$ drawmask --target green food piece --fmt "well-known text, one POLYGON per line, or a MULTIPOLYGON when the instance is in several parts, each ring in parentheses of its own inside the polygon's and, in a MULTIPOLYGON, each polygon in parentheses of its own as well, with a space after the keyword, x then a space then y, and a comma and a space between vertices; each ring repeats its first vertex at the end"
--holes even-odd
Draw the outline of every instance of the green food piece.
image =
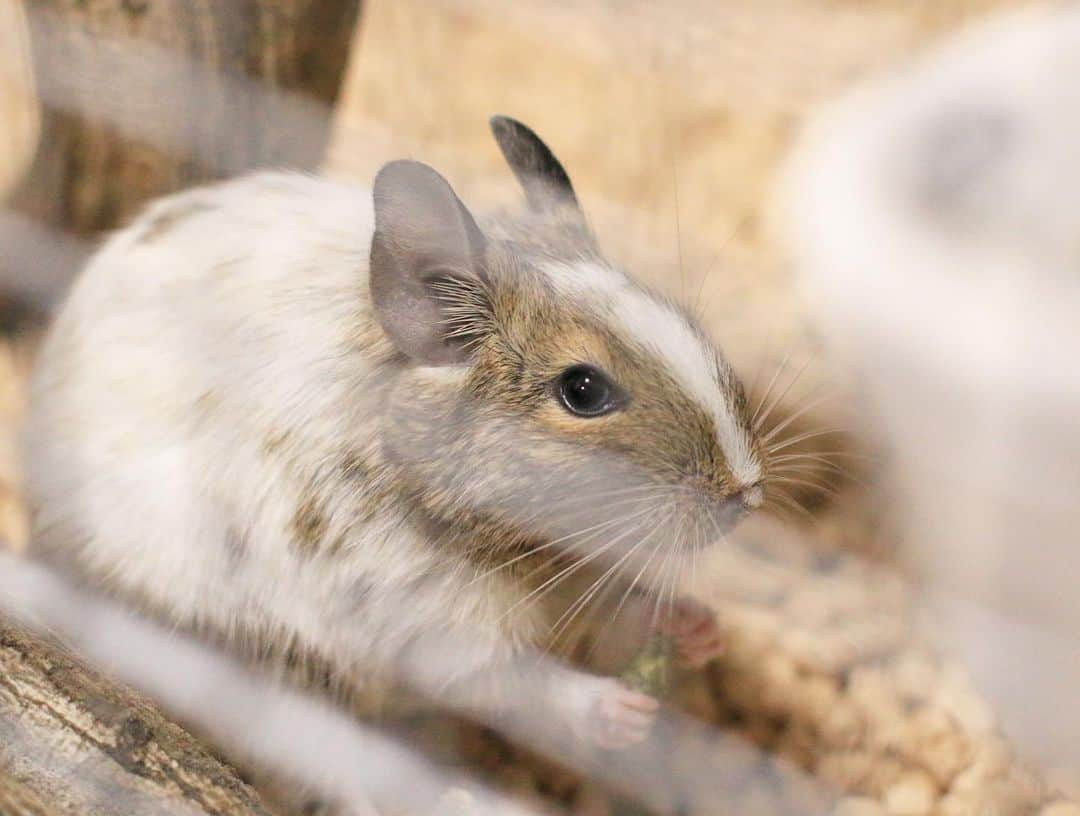
MULTIPOLYGON (((666 696, 670 687, 672 655, 674 647, 671 638, 663 634, 655 633, 649 639, 642 650, 630 664, 620 678, 627 686, 637 691, 659 698, 666 696)), ((612 816, 650 816, 650 812, 638 803, 620 798, 613 802, 612 816)))
POLYGON ((671 662, 673 647, 672 641, 667 635, 656 633, 651 636, 642 650, 622 675, 621 679, 629 687, 637 691, 659 698, 666 695, 670 686, 671 662))

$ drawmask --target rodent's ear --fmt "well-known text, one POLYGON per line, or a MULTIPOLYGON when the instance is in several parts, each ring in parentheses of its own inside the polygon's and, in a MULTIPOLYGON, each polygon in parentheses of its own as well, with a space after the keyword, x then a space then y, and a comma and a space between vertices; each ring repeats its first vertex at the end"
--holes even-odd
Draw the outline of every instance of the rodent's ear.
POLYGON ((581 209, 567 172, 545 143, 529 128, 521 122, 505 116, 493 116, 490 120, 490 126, 503 155, 523 188, 529 206, 536 211, 550 210, 554 207, 569 207, 581 214, 581 209))
POLYGON ((416 361, 428 365, 452 365, 467 362, 470 346, 488 324, 486 281, 483 266, 485 240, 477 224, 447 182, 431 167, 417 162, 404 160, 385 164, 374 181, 375 230, 372 241, 370 263, 370 291, 378 321, 399 350, 416 361))

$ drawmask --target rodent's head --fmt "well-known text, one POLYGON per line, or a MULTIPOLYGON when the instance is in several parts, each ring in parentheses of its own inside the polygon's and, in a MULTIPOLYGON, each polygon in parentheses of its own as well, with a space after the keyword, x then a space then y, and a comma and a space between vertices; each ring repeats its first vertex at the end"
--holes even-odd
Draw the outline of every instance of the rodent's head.
POLYGON ((764 499, 765 451, 753 428, 743 389, 728 363, 689 314, 664 297, 633 282, 601 257, 564 169, 537 136, 521 124, 498 116, 491 122, 499 145, 526 192, 529 214, 481 228, 442 177, 424 164, 396 161, 381 169, 374 186, 376 226, 371 253, 370 287, 377 318, 396 348, 410 360, 388 398, 384 445, 419 501, 438 519, 492 527, 508 544, 558 537, 586 551, 606 546, 649 554, 673 542, 687 550, 712 542, 764 499))

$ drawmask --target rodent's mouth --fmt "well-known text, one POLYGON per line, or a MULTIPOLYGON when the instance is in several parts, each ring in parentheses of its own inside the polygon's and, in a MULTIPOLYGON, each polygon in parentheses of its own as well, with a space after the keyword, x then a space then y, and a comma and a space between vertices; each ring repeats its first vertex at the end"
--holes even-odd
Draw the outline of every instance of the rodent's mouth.
POLYGON ((754 509, 731 499, 687 508, 681 518, 671 525, 673 529, 678 531, 678 540, 673 542, 676 549, 688 554, 705 551, 724 541, 725 537, 754 509))
POLYGON ((752 511, 753 507, 737 496, 726 500, 716 509, 711 509, 710 513, 718 530, 722 534, 728 533, 752 511))
POLYGON ((729 533, 748 515, 763 503, 763 488, 758 484, 721 498, 702 501, 699 496, 693 507, 687 507, 687 520, 692 528, 697 528, 694 535, 689 536, 693 549, 700 550, 719 542, 729 533))

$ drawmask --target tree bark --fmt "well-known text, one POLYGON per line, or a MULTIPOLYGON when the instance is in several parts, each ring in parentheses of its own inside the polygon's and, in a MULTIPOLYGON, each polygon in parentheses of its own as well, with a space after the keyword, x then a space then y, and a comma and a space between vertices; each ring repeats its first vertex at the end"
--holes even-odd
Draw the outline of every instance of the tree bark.
POLYGON ((167 720, 152 704, 79 663, 56 644, 0 623, 0 814, 78 814, 84 816, 124 814, 218 814, 232 816, 269 813, 257 796, 240 778, 184 730, 167 720))
MULTIPOLYGON (((90 236, 123 223, 148 199, 196 183, 270 165, 312 169, 321 159, 329 136, 330 113, 336 101, 361 0, 35 0, 27 4, 34 79, 43 110, 41 142, 29 170, 6 205, 14 213, 45 226, 90 236)), ((5 284, 40 308, 48 302, 75 272, 67 259, 60 270, 31 267, 4 270, 5 284)), ((0 245, 19 245, 23 230, 0 223, 0 245)))

